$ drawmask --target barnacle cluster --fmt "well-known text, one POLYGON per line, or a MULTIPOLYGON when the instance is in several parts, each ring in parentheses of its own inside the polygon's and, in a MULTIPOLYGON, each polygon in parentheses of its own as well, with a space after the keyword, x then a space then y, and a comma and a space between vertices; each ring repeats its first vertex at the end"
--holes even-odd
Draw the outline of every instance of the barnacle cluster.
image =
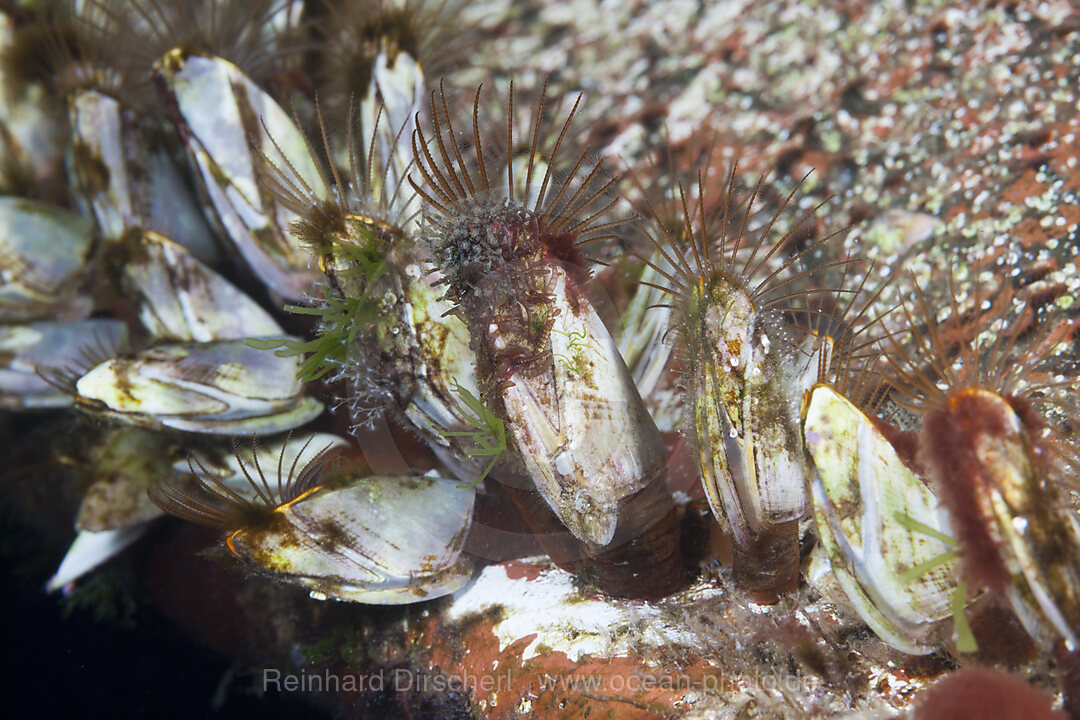
MULTIPOLYGON (((654 166, 630 181, 584 139, 581 95, 567 102, 508 87, 455 89, 452 58, 469 46, 469 31, 447 31, 462 3, 372 2, 94 0, 4 12, 0 153, 0 409, 60 409, 45 430, 76 422, 95 449, 79 459, 90 479, 75 523, 79 533, 48 587, 69 589, 132 543, 165 513, 226 532, 224 550, 248 571, 321 600, 406 605, 460 592, 490 563, 542 551, 585 592, 623 608, 640 601, 691 605, 693 594, 712 587, 780 628, 783 613, 813 602, 873 632, 890 652, 963 660, 989 638, 970 620, 1005 608, 1044 654, 1054 650, 1066 703, 1080 704, 1067 678, 1080 673, 1080 521, 1072 500, 1077 474, 1075 375, 1059 370, 1069 332, 1037 327, 1037 310, 1015 299, 1007 278, 994 291, 950 271, 942 294, 844 245, 843 232, 816 226, 822 202, 799 197, 808 175, 784 196, 765 176, 744 193, 737 163, 671 146, 668 172, 654 166), (687 439, 695 489, 675 493, 670 441, 687 439), (401 437, 402 463, 383 470, 377 439, 401 437), (483 543, 491 529, 521 541, 526 550, 483 543), (28 124, 45 123, 52 140, 40 144, 28 124)), ((833 650, 846 641, 813 625, 833 650)))

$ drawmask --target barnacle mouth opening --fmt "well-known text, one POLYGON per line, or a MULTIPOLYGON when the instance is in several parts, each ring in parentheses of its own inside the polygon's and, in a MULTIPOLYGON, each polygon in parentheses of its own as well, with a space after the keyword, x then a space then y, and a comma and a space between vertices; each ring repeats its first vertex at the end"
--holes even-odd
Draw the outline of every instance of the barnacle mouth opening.
POLYGON ((317 82, 332 102, 340 102, 351 95, 365 96, 378 81, 373 82, 382 64, 393 72, 404 55, 416 63, 427 77, 440 77, 464 59, 463 52, 474 40, 471 26, 461 11, 465 4, 459 0, 373 0, 369 2, 321 3, 315 8, 309 8, 315 31, 320 36, 321 56, 315 71, 317 82))
POLYGON ((133 0, 129 2, 114 0, 90 0, 90 6, 107 19, 112 41, 123 45, 133 64, 140 68, 152 66, 156 71, 168 74, 180 72, 189 57, 219 57, 235 65, 260 83, 271 79, 299 49, 296 19, 287 9, 284 0, 133 0))
POLYGON ((371 85, 375 63, 380 54, 385 55, 388 66, 392 68, 401 52, 419 61, 423 44, 422 29, 418 26, 410 7, 388 6, 389 2, 364 3, 376 7, 372 10, 365 6, 358 17, 344 17, 333 4, 328 5, 332 13, 324 21, 322 31, 330 48, 325 66, 320 69, 325 78, 324 84, 344 90, 338 96, 354 93, 366 93, 371 85))
POLYGON ((79 393, 78 388, 79 380, 93 369, 119 356, 127 350, 127 338, 118 338, 111 335, 102 335, 95 330, 93 334, 93 342, 85 344, 80 350, 78 357, 67 364, 58 366, 39 365, 36 369, 38 376, 54 387, 72 396, 75 404, 89 410, 104 409, 106 404, 98 400, 86 397, 79 393))
POLYGON ((549 354, 545 349, 557 309, 552 309, 552 271, 545 259, 545 249, 539 237, 540 225, 538 218, 529 210, 503 202, 489 201, 467 204, 439 228, 440 243, 434 248, 436 263, 446 272, 440 282, 447 286, 444 298, 455 305, 455 312, 473 328, 474 338, 488 336, 488 341, 481 344, 489 351, 498 376, 511 368, 542 368, 549 354))

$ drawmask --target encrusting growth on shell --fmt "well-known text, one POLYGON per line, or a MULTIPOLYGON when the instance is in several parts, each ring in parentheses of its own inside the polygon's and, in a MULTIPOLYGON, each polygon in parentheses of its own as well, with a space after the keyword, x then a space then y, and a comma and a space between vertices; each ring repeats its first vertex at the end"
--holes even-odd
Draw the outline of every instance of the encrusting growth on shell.
MULTIPOLYGON (((570 130, 580 99, 550 139, 545 130, 543 93, 533 105, 523 149, 515 136, 514 94, 511 86, 502 147, 492 148, 480 129, 480 89, 473 98, 472 136, 459 137, 445 91, 433 92, 431 130, 419 124, 412 138, 416 169, 409 179, 427 207, 421 234, 446 287, 445 299, 469 329, 483 400, 504 418, 527 474, 560 521, 584 544, 589 556, 610 550, 626 554, 613 561, 630 574, 654 565, 661 574, 647 591, 649 596, 665 595, 682 581, 681 562, 651 563, 651 558, 677 558, 678 524, 666 520, 676 510, 664 485, 666 462, 662 440, 614 343, 585 292, 590 273, 579 247, 608 237, 621 220, 608 218, 618 199, 610 192, 617 179, 605 177, 601 164, 589 161, 589 150, 570 150, 570 130)), ((631 583, 606 577, 607 587, 633 588, 631 583)))
POLYGON ((540 144, 545 101, 543 92, 535 105, 526 139, 531 144, 523 150, 525 166, 523 175, 513 131, 514 107, 512 86, 507 105, 507 133, 502 147, 494 151, 482 135, 478 121, 482 87, 474 96, 471 147, 462 148, 444 92, 432 93, 432 128, 429 135, 419 125, 412 140, 418 178, 410 175, 410 182, 428 206, 424 239, 436 265, 445 274, 446 298, 469 326, 498 340, 477 346, 478 357, 496 383, 515 370, 537 371, 550 361, 548 342, 554 318, 547 265, 558 265, 570 280, 567 291, 576 296, 590 275, 578 246, 605 238, 619 222, 605 219, 618 200, 609 193, 616 180, 603 178, 601 163, 590 163, 587 148, 564 159, 570 127, 581 99, 577 100, 559 129, 556 142, 540 144))
POLYGON ((1047 373, 1046 363, 1063 338, 1068 326, 1031 334, 1023 311, 1015 313, 1013 292, 1006 287, 992 303, 978 284, 972 293, 970 307, 958 294, 950 275, 948 316, 943 320, 931 308, 923 288, 916 283, 916 300, 904 308, 911 340, 906 344, 891 334, 891 384, 901 400, 924 417, 919 436, 917 462, 931 480, 960 547, 961 575, 976 588, 987 588, 998 597, 1007 599, 1034 637, 1046 639, 1052 631, 1075 643, 1080 623, 1080 567, 1074 551, 1080 539, 1080 524, 1066 494, 1074 482, 1064 480, 1077 464, 1075 452, 1047 417, 1045 409, 1063 408, 1053 395, 1066 384, 1047 373))
POLYGON ((375 128, 354 130, 355 114, 350 106, 347 140, 348 171, 343 175, 336 166, 334 152, 320 109, 317 105, 320 128, 320 145, 317 149, 305 135, 304 142, 322 187, 313 187, 289 161, 280 166, 264 154, 261 159, 260 178, 295 218, 289 229, 293 237, 313 254, 328 281, 309 301, 311 308, 289 306, 291 311, 318 317, 317 338, 291 350, 307 353, 303 374, 312 380, 328 374, 331 381, 346 379, 350 387, 349 409, 359 425, 363 418, 386 407, 389 398, 404 396, 411 380, 395 360, 376 362, 362 349, 369 345, 377 358, 401 343, 390 340, 391 348, 377 347, 398 326, 393 309, 384 306, 381 298, 401 296, 401 281, 393 271, 406 246, 407 226, 414 222, 415 212, 410 210, 410 196, 390 157, 381 162, 376 151, 381 113, 377 115, 375 128))
POLYGON ((361 117, 350 111, 346 140, 346 171, 338 170, 330 137, 318 106, 322 147, 315 149, 308 140, 308 152, 318 168, 322 188, 314 189, 290 167, 278 167, 264 157, 264 171, 269 187, 298 218, 291 226, 292 235, 314 253, 326 279, 319 295, 309 298, 308 307, 289 306, 289 311, 317 316, 316 338, 301 345, 286 346, 283 351, 307 353, 304 369, 314 379, 325 375, 333 383, 343 382, 345 392, 339 402, 349 410, 355 428, 366 426, 387 412, 437 446, 446 447, 466 464, 470 453, 456 437, 468 431, 470 415, 462 411, 459 396, 476 390, 467 330, 458 316, 448 315, 449 307, 436 286, 441 276, 430 268, 427 258, 413 238, 419 222, 416 196, 404 177, 413 164, 405 135, 414 118, 394 129, 379 105, 365 128, 361 117))

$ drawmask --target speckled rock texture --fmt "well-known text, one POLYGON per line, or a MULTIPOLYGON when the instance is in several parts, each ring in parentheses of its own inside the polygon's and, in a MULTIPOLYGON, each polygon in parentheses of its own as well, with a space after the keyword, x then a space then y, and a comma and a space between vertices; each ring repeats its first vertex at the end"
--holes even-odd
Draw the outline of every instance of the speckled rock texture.
MULTIPOLYGON (((445 84, 469 98, 478 84, 536 95, 546 81, 551 114, 583 94, 574 137, 631 175, 625 189, 671 187, 679 173, 696 173, 707 150, 713 159, 702 172, 704 184, 722 183, 730 163, 738 162, 737 182, 747 188, 767 172, 762 208, 771 211, 801 183, 790 217, 824 203, 808 227, 806 242, 841 231, 815 258, 820 264, 853 256, 893 283, 878 301, 884 309, 911 295, 917 282, 932 303, 968 289, 1007 286, 1034 311, 1032 322, 1065 328, 1054 368, 1068 379, 1078 375, 1075 335, 1080 287, 1080 11, 1070 2, 884 2, 720 0, 716 2, 567 0, 560 2, 494 0, 470 3, 462 20, 477 27, 462 68, 448 72, 445 84)), ((910 711, 922 688, 962 664, 980 662, 1016 672, 1045 694, 1057 694, 1057 669, 1004 611, 987 606, 970 618, 983 647, 974 659, 940 655, 909 658, 887 648, 851 612, 806 589, 768 610, 750 603, 732 588, 726 570, 709 563, 679 594, 655 603, 609 600, 583 590, 544 558, 490 564, 467 589, 450 598, 401 609, 314 602, 300 592, 222 570, 191 551, 216 539, 198 531, 170 529, 159 537, 146 562, 150 601, 185 630, 246 666, 278 667, 305 682, 308 697, 340 715, 367 718, 581 718, 585 719, 893 717, 910 711), (315 684, 311 678, 332 676, 338 684, 315 684)))
MULTIPOLYGON (((546 81, 549 99, 585 95, 576 126, 594 148, 646 186, 711 147, 713 162, 707 181, 722 182, 728 164, 739 162, 739 180, 747 186, 768 172, 767 198, 784 198, 809 171, 795 202, 803 210, 825 201, 812 230, 817 237, 842 228, 844 240, 827 245, 835 260, 847 254, 874 263, 875 271, 894 280, 880 302, 887 308, 919 284, 932 304, 948 298, 950 276, 961 299, 977 281, 984 293, 1007 283, 1019 301, 1036 309, 1036 323, 1069 326, 1055 362, 1064 377, 1076 376, 1075 346, 1080 172, 1080 13, 1068 2, 1011 3, 675 2, 480 3, 469 8, 486 38, 473 47, 473 66, 451 77, 456 86, 484 83, 536 90, 546 81)), ((526 581, 553 583, 550 567, 528 564, 488 567, 477 584, 425 629, 426 665, 478 675, 514 668, 513 685, 468 694, 476 714, 493 717, 776 717, 889 716, 907 709, 919 688, 957 660, 902 658, 853 627, 844 612, 812 604, 759 614, 709 579, 655 606, 629 603, 615 608, 594 597, 536 605, 526 581)), ((1000 630, 1000 647, 984 647, 982 661, 1019 669, 1052 692, 1051 672, 1014 627, 992 613, 981 621, 1000 630)))
MULTIPOLYGON (((1071 331, 1076 318, 1080 133, 1080 15, 1068 2, 996 3, 692 2, 477 3, 469 7, 483 38, 472 47, 472 66, 446 78, 464 89, 480 83, 537 92, 546 81, 549 104, 585 96, 575 125, 583 140, 645 186, 664 183, 669 168, 686 171, 707 148, 713 158, 705 183, 722 182, 729 163, 739 162, 738 181, 746 187, 768 172, 765 206, 785 197, 809 173, 794 201, 802 211, 825 202, 809 232, 815 238, 840 229, 844 240, 826 244, 829 261, 849 255, 874 263, 874 271, 894 281, 879 302, 886 308, 920 285, 930 302, 945 302, 951 277, 961 299, 976 281, 985 292, 1007 282, 1019 301, 1037 309, 1036 322, 1070 326, 1055 362, 1064 376, 1076 375, 1071 331)), ((845 611, 801 596, 789 605, 765 611, 741 600, 720 575, 705 574, 691 587, 661 603, 615 603, 575 591, 559 572, 540 560, 487 567, 474 586, 415 625, 413 668, 434 677, 449 674, 476 680, 461 697, 475 716, 504 718, 829 717, 886 717, 908 711, 920 688, 967 658, 911 658, 889 651, 845 611)), ((1054 693, 1053 672, 1007 616, 993 609, 974 619, 977 634, 997 636, 997 644, 984 643, 978 660, 1016 670, 1054 693)))
POLYGON ((1076 202, 1080 120, 1077 91, 1080 15, 1069 2, 1013 3, 842 3, 722 2, 582 3, 474 5, 472 10, 491 37, 476 46, 476 67, 454 76, 455 83, 514 81, 518 87, 535 87, 547 80, 552 98, 579 90, 586 96, 580 123, 590 143, 646 179, 658 169, 646 159, 649 149, 711 146, 724 162, 738 161, 744 183, 768 171, 780 197, 810 170, 798 202, 804 208, 830 197, 820 215, 829 228, 849 227, 847 250, 927 280, 931 265, 991 269, 1041 291, 1067 313, 1075 296, 1078 210, 1076 202))

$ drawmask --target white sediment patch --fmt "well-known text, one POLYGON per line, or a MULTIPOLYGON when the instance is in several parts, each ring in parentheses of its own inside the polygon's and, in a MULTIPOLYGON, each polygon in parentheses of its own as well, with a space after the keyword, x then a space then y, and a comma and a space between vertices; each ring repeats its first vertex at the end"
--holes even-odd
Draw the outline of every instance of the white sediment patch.
MULTIPOLYGON (((649 654, 650 649, 670 651, 673 647, 683 647, 692 652, 704 653, 709 649, 701 636, 685 625, 677 623, 678 614, 667 608, 672 599, 657 603, 610 598, 583 594, 575 587, 572 576, 552 566, 546 558, 519 560, 516 566, 527 565, 528 574, 540 573, 530 579, 508 577, 506 565, 487 566, 475 581, 456 595, 444 617, 450 622, 462 622, 476 615, 501 608, 503 618, 492 627, 502 650, 525 637, 536 635, 523 652, 522 661, 550 652, 563 652, 574 663, 585 655, 601 658, 649 654)), ((701 594, 723 596, 723 589, 695 586, 673 597, 684 599, 689 592, 698 600, 709 600, 701 594)))

